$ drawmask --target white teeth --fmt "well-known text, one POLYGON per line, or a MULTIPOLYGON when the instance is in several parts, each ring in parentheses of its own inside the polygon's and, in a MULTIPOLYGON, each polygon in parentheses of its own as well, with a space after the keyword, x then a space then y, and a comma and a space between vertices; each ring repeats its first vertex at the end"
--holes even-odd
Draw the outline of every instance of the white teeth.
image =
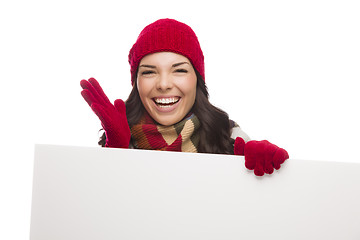
POLYGON ((159 105, 160 108, 167 108, 171 107, 171 105, 159 105))
POLYGON ((176 103, 179 99, 178 97, 175 97, 171 98, 154 98, 154 101, 159 104, 171 104, 176 103))

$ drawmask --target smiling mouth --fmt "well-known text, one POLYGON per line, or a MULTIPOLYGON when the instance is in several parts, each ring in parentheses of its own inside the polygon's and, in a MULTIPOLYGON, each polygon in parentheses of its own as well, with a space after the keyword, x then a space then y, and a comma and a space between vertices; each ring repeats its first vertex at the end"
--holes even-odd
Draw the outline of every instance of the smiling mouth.
POLYGON ((177 103, 178 101, 179 103, 180 97, 166 97, 168 98, 162 97, 156 97, 154 98, 153 99, 154 103, 158 106, 162 108, 170 107, 177 103))

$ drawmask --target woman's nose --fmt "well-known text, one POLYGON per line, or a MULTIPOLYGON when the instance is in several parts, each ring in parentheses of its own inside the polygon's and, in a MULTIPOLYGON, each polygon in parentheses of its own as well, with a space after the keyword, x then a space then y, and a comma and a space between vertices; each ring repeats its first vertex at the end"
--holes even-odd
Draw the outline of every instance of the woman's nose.
POLYGON ((173 81, 171 77, 172 76, 170 76, 166 74, 160 74, 160 75, 157 82, 157 89, 161 91, 165 91, 171 89, 173 86, 173 81))

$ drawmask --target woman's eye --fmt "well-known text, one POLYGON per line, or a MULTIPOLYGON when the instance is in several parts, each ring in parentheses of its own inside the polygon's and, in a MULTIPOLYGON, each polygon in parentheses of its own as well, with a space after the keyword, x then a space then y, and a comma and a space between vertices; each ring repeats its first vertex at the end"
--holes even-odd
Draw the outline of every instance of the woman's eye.
POLYGON ((140 74, 142 75, 149 75, 154 73, 154 71, 145 71, 140 74))
POLYGON ((176 69, 175 72, 185 73, 189 72, 185 69, 176 69))

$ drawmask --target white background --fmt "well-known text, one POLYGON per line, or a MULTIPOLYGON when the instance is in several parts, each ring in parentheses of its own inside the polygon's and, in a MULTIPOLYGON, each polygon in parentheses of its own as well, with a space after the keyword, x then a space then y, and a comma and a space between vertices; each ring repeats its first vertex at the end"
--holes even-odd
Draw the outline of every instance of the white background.
POLYGON ((34 143, 87 146, 97 146, 99 122, 80 95, 79 80, 96 77, 111 100, 118 98, 126 99, 131 89, 129 66, 127 60, 128 52, 143 27, 160 18, 174 18, 191 26, 197 34, 205 56, 206 80, 209 89, 211 102, 224 110, 255 140, 266 139, 288 150, 291 158, 315 160, 350 161, 360 162, 358 151, 360 89, 356 82, 360 80, 360 7, 358 1, 343 0, 329 1, 312 0, 292 1, 173 1, 77 1, 1 1, 0 6, 0 95, 1 125, 0 200, 0 239, 27 239, 29 235, 34 143))

